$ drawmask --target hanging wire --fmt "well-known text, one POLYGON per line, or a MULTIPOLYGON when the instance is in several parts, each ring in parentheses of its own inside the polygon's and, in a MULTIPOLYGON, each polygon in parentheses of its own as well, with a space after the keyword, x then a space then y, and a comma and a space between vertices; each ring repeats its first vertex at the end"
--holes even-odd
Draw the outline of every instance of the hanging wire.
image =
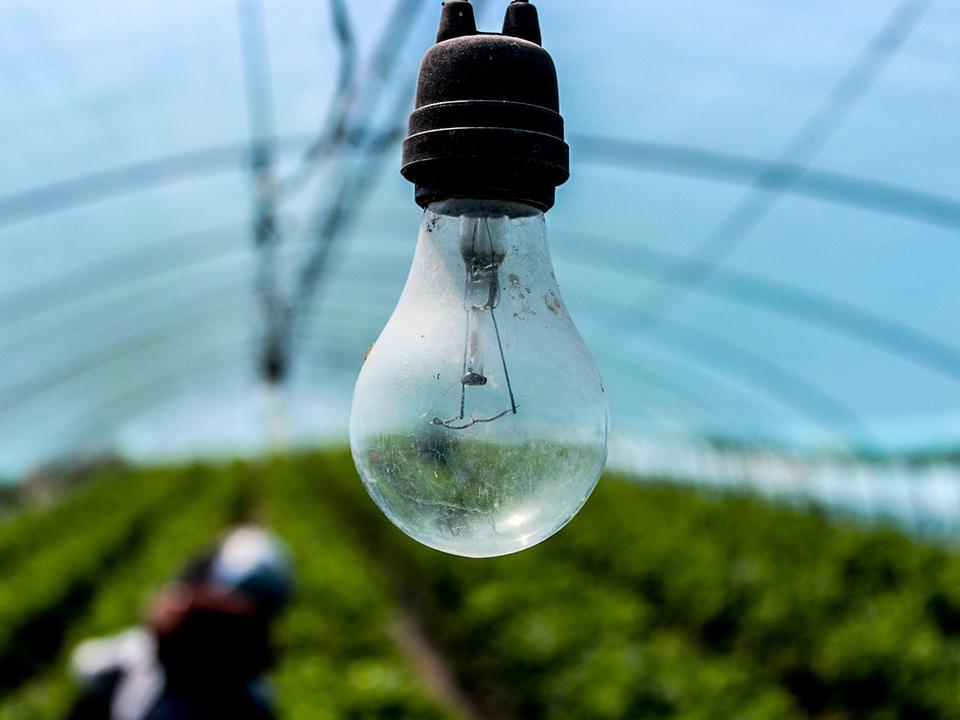
POLYGON ((280 281, 277 257, 282 238, 277 213, 277 183, 274 173, 274 132, 270 70, 263 11, 261 0, 239 0, 238 17, 241 30, 241 47, 250 134, 250 169, 252 177, 252 232, 257 258, 255 289, 260 311, 262 340, 258 360, 259 373, 268 383, 277 384, 284 378, 288 361, 281 328, 284 299, 280 281))
POLYGON ((356 78, 358 53, 355 35, 345 0, 329 0, 330 13, 339 55, 339 68, 335 91, 319 133, 302 153, 298 167, 283 180, 280 194, 290 196, 303 189, 324 161, 330 157, 336 149, 347 141, 348 122, 352 105, 356 98, 357 88, 356 78))
MULTIPOLYGON (((368 195, 378 177, 385 153, 390 146, 374 135, 358 139, 361 150, 358 162, 345 164, 331 188, 325 189, 324 196, 329 198, 308 224, 308 253, 300 266, 285 317, 285 333, 290 339, 296 335, 296 325, 305 321, 331 257, 335 244, 350 221, 354 211, 368 195)), ((424 5, 417 0, 397 0, 372 59, 370 72, 356 104, 358 108, 350 121, 353 128, 368 128, 398 65, 398 56, 411 35, 411 30, 424 5)), ((404 82, 390 115, 390 126, 394 128, 409 109, 412 78, 404 82)))
POLYGON ((872 88, 882 73, 906 42, 932 5, 934 0, 902 0, 891 15, 824 99, 813 111, 780 153, 776 162, 758 174, 747 192, 697 244, 690 256, 703 262, 694 269, 683 264, 670 269, 662 277, 662 284, 649 295, 637 298, 637 306, 647 308, 635 329, 640 332, 656 323, 687 295, 688 290, 707 281, 713 273, 750 235, 778 203, 785 190, 796 186, 807 170, 855 107, 872 88))
MULTIPOLYGON (((286 376, 292 356, 297 323, 311 301, 330 254, 335 239, 349 219, 350 211, 369 190, 376 175, 369 165, 371 158, 382 154, 381 144, 375 143, 376 151, 366 149, 362 138, 357 141, 363 162, 359 171, 352 172, 350 165, 332 190, 324 189, 323 197, 333 197, 320 217, 309 223, 309 250, 306 257, 300 261, 294 284, 272 317, 265 364, 268 379, 279 381, 286 376)), ((385 85, 390 80, 398 65, 397 58, 422 7, 418 0, 397 0, 372 58, 366 80, 353 98, 351 34, 345 15, 345 6, 336 6, 334 10, 347 53, 341 66, 342 92, 340 102, 334 106, 330 122, 332 130, 324 133, 308 147, 305 157, 315 166, 321 159, 320 152, 333 154, 352 127, 367 128, 380 102, 385 85)))

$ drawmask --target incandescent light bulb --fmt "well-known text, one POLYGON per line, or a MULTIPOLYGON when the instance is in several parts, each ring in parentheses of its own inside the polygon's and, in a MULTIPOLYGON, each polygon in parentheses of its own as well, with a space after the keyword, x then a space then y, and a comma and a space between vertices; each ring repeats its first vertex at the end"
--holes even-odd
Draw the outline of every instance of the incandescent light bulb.
POLYGON ((500 555, 524 549, 554 534, 580 509, 594 487, 605 462, 607 446, 607 402, 596 365, 571 320, 556 283, 548 251, 542 212, 529 206, 504 201, 454 200, 432 203, 425 212, 412 268, 398 305, 363 366, 355 390, 350 430, 353 456, 369 493, 386 516, 414 539, 439 550, 472 557, 500 555))
POLYGON ((438 550, 470 557, 496 556, 522 550, 555 534, 582 507, 595 485, 607 458, 608 406, 599 372, 568 313, 557 286, 547 244, 543 212, 553 205, 555 190, 569 175, 553 62, 540 45, 539 26, 534 6, 516 1, 508 8, 503 35, 477 34, 469 2, 451 0, 444 5, 438 42, 423 60, 410 135, 404 145, 404 175, 417 184, 417 200, 425 209, 412 267, 398 305, 364 363, 355 390, 350 425, 351 452, 368 492, 387 517, 411 537, 438 550))

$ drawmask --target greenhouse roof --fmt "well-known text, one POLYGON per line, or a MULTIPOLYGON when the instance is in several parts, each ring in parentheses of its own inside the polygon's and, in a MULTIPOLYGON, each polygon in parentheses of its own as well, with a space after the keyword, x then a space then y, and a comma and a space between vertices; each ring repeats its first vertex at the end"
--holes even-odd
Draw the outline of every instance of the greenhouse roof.
MULTIPOLYGON (((433 39, 438 3, 413 0, 315 3, 242 0, 77 3, 8 1, 0 9, 5 101, 0 109, 4 170, 0 178, 0 475, 15 476, 45 461, 78 453, 116 451, 133 456, 261 450, 269 443, 343 438, 355 374, 397 300, 412 256, 420 211, 399 171, 399 148, 420 56, 433 39), (312 259, 322 270, 307 292, 293 347, 291 376, 281 392, 269 391, 259 376, 263 267, 269 259, 283 286, 297 287, 312 259), (256 152, 266 152, 280 239, 269 258, 254 242, 256 152)), ((960 446, 960 141, 959 4, 929 0, 856 2, 588 3, 566 0, 540 3, 545 45, 557 61, 573 172, 547 217, 556 272, 566 303, 605 376, 615 438, 719 438, 804 449, 847 448, 877 452, 927 451, 960 446)), ((497 29, 504 3, 475 2, 482 27, 497 29)))

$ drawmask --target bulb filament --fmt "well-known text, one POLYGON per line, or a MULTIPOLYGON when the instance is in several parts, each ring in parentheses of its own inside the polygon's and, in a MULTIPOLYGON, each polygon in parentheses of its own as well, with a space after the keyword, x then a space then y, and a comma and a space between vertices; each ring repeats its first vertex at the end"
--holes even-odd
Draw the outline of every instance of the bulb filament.
POLYGON ((483 224, 486 231, 489 255, 481 250, 479 237, 480 221, 476 219, 472 224, 472 233, 463 245, 463 252, 465 265, 464 306, 466 317, 459 414, 447 421, 435 416, 431 422, 452 430, 464 430, 480 423, 490 423, 509 414, 517 414, 517 409, 495 311, 500 299, 499 262, 494 251, 493 241, 488 220, 484 217, 483 224), (510 407, 490 417, 466 419, 466 388, 471 387, 481 387, 487 385, 488 379, 484 372, 484 335, 480 327, 485 313, 489 313, 492 324, 509 397, 510 407))

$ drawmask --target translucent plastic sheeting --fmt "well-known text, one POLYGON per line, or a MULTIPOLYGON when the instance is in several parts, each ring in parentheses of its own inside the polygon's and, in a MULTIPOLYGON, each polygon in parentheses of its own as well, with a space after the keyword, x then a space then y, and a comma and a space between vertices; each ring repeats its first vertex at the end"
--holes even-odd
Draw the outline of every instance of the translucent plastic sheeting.
MULTIPOLYGON (((439 2, 209 2, 6 2, 0 10, 0 48, 5 72, 0 134, 4 160, 0 189, 0 476, 13 477, 54 458, 112 450, 139 456, 262 450, 267 444, 344 439, 350 393, 363 356, 394 307, 412 256, 420 213, 398 171, 398 145, 419 56, 432 39, 439 2), (264 391, 257 370, 265 324, 256 289, 266 260, 284 291, 296 287, 301 269, 323 242, 330 245, 292 337, 292 374, 280 402, 264 391), (275 184, 276 249, 269 257, 255 249, 253 161, 267 149, 266 173, 275 184)), ((754 3, 587 3, 553 0, 540 6, 545 42, 558 64, 574 172, 547 218, 557 275, 570 311, 600 365, 611 400, 613 437, 626 449, 708 439, 801 453, 950 453, 960 440, 960 296, 955 277, 960 261, 960 101, 957 4, 938 0, 754 3)), ((483 28, 496 30, 505 2, 478 3, 483 28)))

